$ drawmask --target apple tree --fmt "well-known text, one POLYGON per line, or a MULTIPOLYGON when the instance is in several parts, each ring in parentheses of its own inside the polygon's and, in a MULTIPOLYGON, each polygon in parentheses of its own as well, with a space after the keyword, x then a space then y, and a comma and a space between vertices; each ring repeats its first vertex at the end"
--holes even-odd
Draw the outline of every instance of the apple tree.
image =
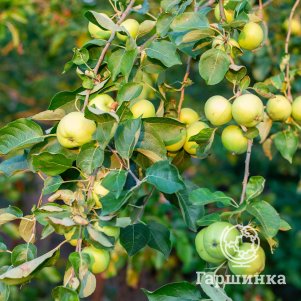
MULTIPOLYGON (((279 231, 287 231, 291 227, 261 195, 266 181, 261 175, 250 176, 252 148, 262 145, 263 152, 269 157, 273 146, 291 164, 299 145, 301 114, 301 97, 294 94, 293 83, 301 71, 290 63, 290 37, 296 33, 295 14, 300 1, 294 1, 287 23, 287 35, 283 45, 283 56, 276 75, 257 82, 251 82, 247 62, 240 57, 261 51, 269 41, 268 25, 264 18, 265 3, 243 0, 213 1, 161 0, 159 10, 152 11, 152 1, 111 0, 113 14, 108 15, 100 11, 87 11, 85 15, 91 39, 79 48, 73 48, 73 58, 64 65, 64 72, 75 71, 82 83, 76 90, 59 92, 51 99, 48 109, 29 118, 18 119, 0 128, 0 153, 4 158, 0 168, 7 176, 20 172, 34 172, 41 178, 44 184, 40 197, 30 212, 22 212, 20 208, 12 206, 0 209, 0 225, 12 222, 18 223, 20 234, 24 242, 9 250, 4 243, 0 244, 1 251, 11 255, 11 264, 0 268, 0 293, 4 301, 9 299, 10 286, 27 284, 43 268, 56 265, 63 244, 71 244, 75 250, 68 256, 63 283, 52 291, 53 300, 76 300, 90 296, 96 289, 96 274, 105 273, 122 248, 129 258, 149 247, 168 258, 173 248, 173 230, 161 216, 146 218, 143 212, 153 198, 159 206, 165 203, 171 204, 172 209, 180 212, 188 230, 195 233, 195 251, 214 273, 255 276, 265 270, 265 252, 273 252, 277 245, 276 236, 279 231), (219 138, 228 152, 241 156, 246 156, 243 182, 239 199, 234 199, 226 193, 198 186, 185 178, 180 167, 185 162, 191 164, 192 160, 206 160, 212 151, 212 146, 219 138), (249 269, 238 268, 223 255, 221 237, 224 230, 239 224, 250 224, 270 246, 270 251, 258 246, 257 256, 249 269), (195 85, 189 76, 194 68, 209 87, 226 80, 232 88, 233 96, 227 99, 221 91, 212 95, 202 107, 203 115, 184 105, 187 87, 195 85), (35 244, 53 234, 61 235, 61 242, 53 249, 41 255, 35 244), (176 65, 183 70, 184 76, 175 84, 165 80, 176 65), (45 121, 53 123, 51 127, 45 125, 45 121)), ((230 300, 222 287, 213 287, 203 282, 200 289, 191 282, 178 282, 165 285, 154 292, 143 290, 149 300, 200 300, 208 298, 215 300, 230 300)), ((237 240, 240 230, 232 229, 228 238, 230 242, 238 242, 237 249, 248 251, 251 244, 237 240)))

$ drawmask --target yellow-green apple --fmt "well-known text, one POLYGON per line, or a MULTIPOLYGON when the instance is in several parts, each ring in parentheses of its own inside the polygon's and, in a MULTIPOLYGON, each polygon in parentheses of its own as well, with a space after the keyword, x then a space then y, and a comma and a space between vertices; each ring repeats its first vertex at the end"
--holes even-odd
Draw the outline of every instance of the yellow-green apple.
POLYGON ((269 99, 266 108, 266 110, 270 118, 274 121, 286 121, 290 116, 292 112, 292 106, 289 100, 285 97, 281 95, 275 95, 273 98, 269 99))
POLYGON ((199 116, 197 112, 194 110, 190 108, 182 108, 180 112, 179 118, 180 122, 185 123, 183 124, 189 125, 199 120, 199 116))
POLYGON ((248 144, 248 140, 244 135, 242 130, 239 126, 235 125, 228 125, 223 131, 221 137, 223 146, 229 151, 236 154, 241 154, 246 152, 247 150, 248 144))
POLYGON ((97 274, 104 272, 108 267, 109 265, 110 259, 110 255, 108 251, 103 249, 98 249, 92 246, 88 246, 90 247, 85 247, 82 251, 82 253, 87 254, 90 256, 90 269, 92 273, 97 274))
MULTIPOLYGON (((136 39, 137 35, 139 31, 139 22, 134 19, 128 19, 123 22, 122 22, 120 26, 125 28, 126 30, 133 39, 136 39)), ((117 36, 121 41, 125 41, 128 39, 128 35, 125 33, 118 32, 117 35, 117 36)))
POLYGON ((149 101, 145 99, 144 100, 140 100, 138 101, 133 105, 132 105, 130 109, 132 113, 134 118, 136 118, 143 117, 141 118, 155 117, 156 115, 155 108, 153 104, 149 101))
POLYGON ((106 94, 99 94, 92 98, 93 99, 89 102, 89 106, 91 106, 93 105, 98 109, 105 112, 110 112, 112 108, 112 104, 115 102, 113 98, 110 95, 106 94))
POLYGON ((252 22, 248 22, 244 27, 240 33, 238 38, 238 42, 240 46, 244 49, 249 50, 253 50, 259 47, 260 45, 263 41, 264 37, 264 33, 262 28, 259 24, 252 22))
POLYGON ((301 96, 299 96, 293 101, 292 108, 292 116, 294 120, 299 122, 300 120, 301 122, 301 96))

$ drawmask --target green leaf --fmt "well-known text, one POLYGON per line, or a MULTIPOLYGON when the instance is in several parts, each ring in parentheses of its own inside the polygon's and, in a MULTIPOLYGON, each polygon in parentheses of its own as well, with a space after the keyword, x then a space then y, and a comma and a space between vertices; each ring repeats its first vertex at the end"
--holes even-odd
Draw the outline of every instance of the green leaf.
POLYGON ((143 85, 140 83, 130 82, 132 83, 127 83, 121 86, 121 87, 118 92, 117 96, 117 100, 119 104, 121 104, 126 101, 130 101, 138 97, 141 93, 143 89, 143 85))
POLYGON ((0 163, 0 174, 1 172, 3 173, 7 176, 9 177, 13 175, 18 172, 23 172, 29 169, 28 163, 27 161, 27 157, 24 153, 23 155, 20 155, 12 157, 0 163))
POLYGON ((61 176, 56 176, 52 177, 47 177, 45 181, 44 182, 43 195, 51 194, 52 193, 56 192, 63 183, 63 178, 62 180, 61 176))
POLYGON ((25 149, 31 146, 44 140, 43 136, 43 132, 40 126, 36 123, 28 119, 19 119, 12 122, 0 129, 0 138, 1 136, 0 144, 0 154, 7 154, 10 152, 15 151, 21 149, 25 149))
POLYGON ((256 218, 263 228, 268 237, 274 237, 277 233, 280 227, 280 218, 278 212, 268 203, 264 201, 254 201, 247 206, 247 211, 256 218))
POLYGON ((48 108, 50 110, 54 110, 72 101, 75 101, 76 95, 84 90, 82 87, 79 88, 73 91, 65 91, 59 92, 56 94, 54 96, 51 100, 50 104, 48 108))
POLYGON ((52 296, 54 299, 54 301, 78 301, 80 300, 78 295, 77 292, 69 288, 63 286, 59 286, 55 288, 54 288, 52 292, 52 296))
POLYGON ((86 272, 80 275, 80 284, 79 297, 81 298, 85 298, 91 295, 92 295, 96 288, 96 279, 95 275, 88 270, 86 272))
POLYGON ((76 163, 77 167, 87 174, 90 175, 94 172, 95 169, 101 166, 104 160, 104 150, 97 146, 96 146, 94 142, 93 142, 86 144, 81 147, 80 152, 77 158, 76 163))
POLYGON ((205 188, 199 188, 195 190, 194 190, 189 194, 189 198, 192 202, 196 204, 205 205, 213 203, 218 202, 222 203, 225 206, 230 206, 232 202, 232 198, 229 197, 222 192, 221 191, 211 192, 209 189, 205 188))
POLYGON ((43 152, 43 153, 36 155, 33 156, 33 162, 32 160, 33 168, 37 171, 41 171, 50 176, 55 176, 60 174, 72 167, 73 160, 72 158, 68 158, 61 154, 54 154, 47 152, 43 152))
POLYGON ((283 219, 280 220, 280 225, 279 230, 282 231, 288 231, 292 229, 292 228, 289 224, 288 222, 287 222, 283 219))
POLYGON ((128 172, 126 170, 120 169, 118 170, 114 170, 109 172, 104 179, 103 179, 101 184, 108 190, 118 199, 121 194, 121 193, 123 190, 127 177, 128 172))
POLYGON ((208 156, 210 150, 215 137, 216 128, 206 128, 202 130, 201 130, 198 134, 191 137, 190 137, 189 141, 194 141, 198 144, 197 155, 200 158, 204 158, 208 156))
POLYGON ((144 289, 143 290, 143 291, 146 295, 149 301, 198 301, 201 299, 201 295, 198 289, 194 285, 187 282, 179 282, 175 283, 172 283, 165 285, 153 292, 148 291, 144 289))
POLYGON ((138 141, 140 135, 141 125, 141 119, 139 118, 137 119, 127 120, 120 123, 116 131, 115 136, 115 146, 117 151, 119 155, 123 158, 129 159, 132 155, 134 149, 138 141))
POLYGON ((12 252, 11 257, 12 263, 15 267, 20 265, 24 263, 34 259, 37 255, 37 247, 34 245, 30 243, 26 244, 21 244, 15 247, 12 252))
POLYGON ((210 28, 209 27, 209 23, 207 18, 203 15, 197 12, 185 12, 185 13, 178 15, 173 21, 171 25, 171 29, 172 28, 174 32, 179 32, 190 31, 194 29, 210 28))
POLYGON ((72 60, 74 64, 79 65, 86 64, 89 59, 89 52, 86 48, 78 49, 76 48, 72 51, 74 51, 74 54, 72 60))
POLYGON ((193 42, 195 43, 201 40, 202 39, 213 37, 214 37, 214 32, 212 29, 206 28, 202 28, 204 29, 198 29, 190 31, 183 35, 179 35, 176 39, 176 43, 177 45, 181 45, 183 43, 189 43, 193 42))
POLYGON ((99 25, 103 28, 112 31, 119 31, 121 30, 120 26, 119 26, 112 21, 109 17, 102 13, 98 13, 94 11, 87 11, 85 14, 85 16, 88 20, 94 24, 99 26, 99 25))
POLYGON ((23 216, 23 214, 21 210, 19 208, 10 206, 9 207, 0 209, 0 225, 2 225, 6 223, 14 220, 19 218, 23 216))
POLYGON ((226 77, 228 81, 234 84, 238 84, 247 74, 247 70, 245 66, 242 66, 230 65, 229 71, 226 73, 226 77))
POLYGON ((252 176, 254 177, 250 177, 250 178, 247 185, 246 192, 246 197, 247 201, 251 199, 253 199, 260 195, 263 192, 265 184, 265 180, 263 177, 259 176, 252 176))
POLYGON ((164 193, 171 194, 175 193, 181 190, 185 187, 183 182, 176 167, 172 165, 168 161, 164 160, 166 161, 161 161, 157 162, 147 169, 146 174, 146 178, 147 182, 153 185, 160 191, 164 193))
POLYGON ((169 30, 171 24, 173 20, 174 16, 170 14, 166 13, 167 14, 161 14, 158 19, 156 25, 156 30, 159 36, 164 37, 166 36, 169 30))
POLYGON ((230 64, 230 60, 228 56, 224 51, 216 49, 211 49, 202 54, 202 55, 200 59, 199 66, 199 72, 201 76, 206 82, 209 85, 213 85, 217 84, 223 80, 225 75, 229 68, 230 64))
POLYGON ((110 238, 105 235, 100 231, 95 229, 95 228, 90 225, 88 225, 85 229, 86 232, 87 230, 87 239, 93 244, 97 246, 95 247, 101 248, 106 247, 104 248, 109 248, 113 247, 113 239, 110 238))
POLYGON ((176 9, 178 8, 178 4, 182 3, 181 2, 181 0, 162 0, 161 2, 161 6, 163 10, 167 12, 171 12, 176 9))
POLYGON ((148 225, 150 232, 150 241, 149 239, 148 245, 152 248, 157 250, 162 253, 165 257, 166 258, 168 257, 171 251, 171 247, 170 232, 165 226, 154 221, 150 222, 148 225))
POLYGON ((204 206, 200 204, 196 203, 193 203, 189 198, 187 188, 176 193, 183 218, 186 224, 189 229, 195 232, 197 231, 197 222, 204 214, 204 206))
POLYGON ((120 242, 130 256, 132 256, 136 254, 136 253, 147 245, 150 239, 150 231, 147 226, 141 223, 137 223, 137 224, 130 225, 124 228, 121 228, 120 237, 120 242))
POLYGON ((221 218, 219 213, 210 213, 212 214, 208 214, 204 216, 200 219, 197 221, 197 225, 200 226, 207 226, 215 222, 220 221, 221 221, 221 218))
POLYGON ((0 282, 0 300, 3 301, 8 301, 10 296, 10 287, 4 283, 0 282))
POLYGON ((22 264, 18 266, 8 270, 2 274, 0 276, 0 282, 2 281, 3 282, 10 285, 16 285, 27 282, 32 278, 33 274, 49 264, 53 265, 54 263, 53 261, 57 258, 58 252, 59 254, 58 248, 56 248, 52 250, 41 256, 29 261, 22 264))
POLYGON ((182 64, 182 63, 178 54, 176 46, 172 43, 167 41, 162 41, 156 42, 155 40, 146 50, 146 54, 151 58, 159 60, 159 61, 167 67, 173 67, 171 66, 182 64))
POLYGON ((292 164, 293 157, 297 150, 299 141, 298 139, 298 135, 292 131, 282 131, 284 132, 279 132, 275 135, 274 139, 275 145, 277 149, 281 154, 283 158, 284 158, 292 164))

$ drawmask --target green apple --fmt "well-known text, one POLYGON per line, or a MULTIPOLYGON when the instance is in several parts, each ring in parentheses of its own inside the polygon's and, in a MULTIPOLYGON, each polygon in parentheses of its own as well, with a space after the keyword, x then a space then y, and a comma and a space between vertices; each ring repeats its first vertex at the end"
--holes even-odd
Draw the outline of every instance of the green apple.
POLYGON ((193 155, 195 155, 197 151, 198 145, 197 143, 193 141, 189 141, 189 140, 192 136, 196 135, 202 130, 209 127, 206 123, 199 121, 198 121, 189 125, 187 129, 187 133, 186 140, 184 146, 185 151, 190 154, 193 155))
POLYGON ((243 131, 242 130, 239 126, 233 125, 228 125, 223 131, 221 137, 223 146, 229 151, 236 154, 241 154, 246 152, 247 151, 248 143, 248 139, 243 135, 243 131))
POLYGON ((85 247, 82 251, 82 253, 87 254, 90 256, 90 268, 93 274, 98 274, 103 272, 108 268, 110 260, 110 255, 108 251, 103 249, 98 249, 92 246, 88 246, 90 247, 85 247))
POLYGON ((266 108, 268 114, 270 118, 274 121, 286 121, 290 116, 292 112, 292 106, 289 100, 285 97, 281 95, 274 95, 276 96, 270 99, 269 98, 266 108))
POLYGON ((184 128, 180 130, 178 135, 167 141, 164 141, 164 142, 166 146, 166 150, 167 150, 170 152, 176 152, 180 150, 183 147, 186 140, 187 131, 184 128))
POLYGON ((98 94, 89 102, 89 106, 91 106, 93 105, 98 109, 105 112, 110 112, 111 110, 112 105, 115 101, 114 100, 110 95, 106 94, 98 94))
POLYGON ((185 123, 183 124, 189 125, 199 120, 199 116, 197 112, 194 110, 190 108, 182 108, 180 112, 179 118, 180 122, 185 123))
MULTIPOLYGON (((234 15, 236 13, 232 10, 228 9, 224 9, 226 20, 227 23, 231 23, 234 19, 234 15)), ((215 7, 214 12, 215 17, 217 21, 220 21, 221 19, 221 17, 219 5, 218 3, 215 7)))
POLYGON ((229 268, 232 273, 236 275, 240 275, 253 276, 258 275, 264 270, 265 266, 265 260, 266 258, 264 250, 259 246, 259 248, 255 251, 255 255, 253 260, 249 262, 247 260, 244 264, 244 260, 238 255, 242 253, 239 253, 244 252, 248 254, 252 248, 252 244, 250 243, 243 243, 239 248, 239 250, 241 251, 236 254, 231 262, 231 259, 228 263, 229 268))
POLYGON ((243 29, 239 35, 238 42, 240 46, 244 49, 249 50, 253 50, 259 47, 260 45, 263 41, 264 37, 264 33, 261 26, 256 23, 252 22, 250 22, 245 25, 243 29))
POLYGON ((140 100, 133 105, 132 105, 130 109, 135 119, 140 117, 144 118, 155 117, 156 115, 156 113, 154 105, 149 101, 144 99, 145 100, 140 100))
POLYGON ((222 96, 216 95, 217 96, 210 97, 207 101, 204 108, 206 118, 214 125, 217 126, 223 125, 231 121, 232 117, 232 108, 231 104, 227 99, 222 96))
POLYGON ((292 116, 294 120, 299 122, 300 120, 301 122, 301 96, 299 96, 293 101, 292 108, 292 116))
POLYGON ((209 255, 204 246, 204 240, 203 242, 205 232, 207 228, 204 228, 198 233, 195 239, 195 243, 197 252, 200 257, 205 261, 214 264, 220 264, 225 260, 215 258, 209 255))
MULTIPOLYGON (((125 28, 129 34, 133 39, 136 39, 137 36, 139 31, 139 23, 134 19, 128 19, 123 22, 122 22, 120 26, 125 28)), ((128 35, 125 33, 118 32, 117 35, 117 36, 120 40, 125 42, 128 38, 128 35)))
MULTIPOLYGON (((240 231, 231 224, 227 222, 215 222, 207 227, 203 237, 204 247, 207 252, 211 257, 222 260, 226 258, 226 257, 223 251, 225 249, 225 245, 231 243, 238 246, 241 242, 240 237, 241 236, 240 231), (223 233, 229 229, 228 235, 226 236, 224 242, 222 239, 223 233)), ((227 250, 230 255, 235 255, 235 248, 231 249, 228 248, 227 250)))
POLYGON ((87 143, 92 141, 92 136, 96 130, 96 126, 95 122, 86 118, 83 113, 79 112, 71 112, 62 118, 58 125, 57 130, 57 138, 59 142, 63 147, 68 148, 73 148, 81 146, 87 143))
POLYGON ((232 105, 232 115, 235 121, 240 125, 242 125, 246 127, 253 127, 255 126, 263 120, 264 112, 264 107, 262 102, 260 98, 255 95, 251 94, 245 94, 236 98, 232 105))
POLYGON ((89 22, 88 26, 88 30, 91 36, 96 39, 108 40, 109 39, 111 35, 111 31, 102 29, 101 27, 96 25, 91 22, 89 22))

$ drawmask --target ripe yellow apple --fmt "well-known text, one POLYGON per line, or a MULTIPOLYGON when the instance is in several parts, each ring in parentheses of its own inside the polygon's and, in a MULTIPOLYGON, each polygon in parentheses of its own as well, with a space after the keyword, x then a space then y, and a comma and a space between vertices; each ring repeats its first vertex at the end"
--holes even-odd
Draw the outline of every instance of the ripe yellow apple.
POLYGON ((250 243, 244 243, 239 247, 240 252, 239 252, 238 252, 236 256, 234 256, 234 261, 229 261, 228 264, 229 268, 233 274, 237 275, 241 275, 252 276, 258 275, 264 270, 265 266, 265 254, 264 250, 260 247, 259 246, 258 250, 254 250, 255 254, 254 259, 250 262, 244 262, 239 255, 240 253, 241 252, 243 252, 247 254, 253 254, 249 251, 252 250, 252 244, 250 243))
POLYGON ((182 128, 177 137, 173 137, 173 138, 167 141, 164 141, 164 142, 166 146, 166 150, 167 150, 170 152, 176 152, 180 150, 183 146, 186 140, 186 136, 187 132, 186 129, 182 128))
POLYGON ((93 135, 96 130, 96 126, 95 122, 86 118, 83 113, 79 112, 71 112, 62 118, 58 125, 57 130, 57 138, 59 142, 63 147, 68 148, 73 148, 81 146, 91 141, 93 135))
POLYGON ((198 254, 204 261, 214 264, 220 264, 225 260, 212 257, 207 251, 204 246, 204 235, 207 228, 204 228, 198 233, 195 239, 196 250, 198 254))
MULTIPOLYGON (((291 33, 294 35, 301 36, 301 23, 299 18, 296 17, 292 19, 291 28, 291 33)), ((289 27, 289 20, 286 20, 284 23, 284 27, 287 31, 289 27)))
POLYGON ((180 122, 185 123, 183 124, 189 125, 199 120, 199 116, 197 112, 194 110, 190 108, 182 108, 180 112, 179 118, 180 122))
POLYGON ((143 118, 154 117, 156 116, 155 108, 153 104, 149 101, 144 99, 145 100, 141 100, 135 103, 130 109, 135 119, 141 117, 143 118))
POLYGON ((91 36, 96 39, 108 40, 109 39, 111 35, 111 31, 102 29, 102 28, 96 25, 91 22, 89 22, 88 26, 88 30, 91 36))
POLYGON ((243 132, 241 128, 235 125, 229 125, 223 130, 222 135, 221 137, 223 146, 229 151, 238 154, 246 153, 248 145, 248 140, 243 134, 243 132))
POLYGON ((111 111, 111 107, 114 102, 114 100, 110 95, 106 94, 98 94, 100 95, 96 95, 89 103, 89 106, 91 106, 93 105, 100 110, 104 111, 105 112, 109 112, 111 111))
POLYGON ((275 95, 275 97, 271 98, 268 102, 266 108, 268 114, 270 118, 274 121, 283 121, 287 120, 290 116, 292 112, 292 106, 289 100, 285 97, 281 95, 275 95))
MULTIPOLYGON (((78 240, 79 239, 73 238, 77 236, 75 235, 77 231, 76 227, 75 229, 74 227, 72 230, 64 234, 65 239, 68 240, 69 244, 73 245, 71 246, 76 246, 78 241, 78 240)), ((78 236, 78 233, 77 234, 78 236)))
MULTIPOLYGON (((226 20, 227 23, 231 23, 234 19, 234 12, 233 10, 225 9, 224 9, 226 20)), ((219 5, 218 3, 215 7, 214 12, 215 17, 217 21, 220 21, 221 19, 221 17, 219 5)))
POLYGON ((295 121, 301 121, 301 96, 297 97, 293 102, 292 107, 292 116, 295 121))
MULTIPOLYGON (((122 22, 120 26, 124 27, 133 39, 136 39, 137 36, 139 31, 139 22, 138 22, 134 19, 128 19, 123 22, 122 22)), ((117 37, 122 41, 126 41, 128 37, 126 33, 117 32, 117 37)))
POLYGON ((223 125, 231 121, 232 117, 232 108, 231 104, 227 99, 222 96, 218 95, 211 97, 207 100, 207 101, 204 108, 205 115, 206 117, 213 125, 218 126, 223 125))
POLYGON ((192 155, 195 155, 197 151, 198 144, 197 143, 193 141, 189 141, 189 140, 192 136, 196 135, 202 130, 209 127, 206 123, 199 121, 192 123, 187 129, 187 133, 186 140, 184 146, 184 148, 186 152, 192 155))
POLYGON ((252 22, 250 22, 245 25, 243 29, 239 35, 238 42, 240 46, 244 49, 249 50, 253 50, 259 47, 262 42, 264 38, 264 33, 261 27, 261 26, 256 23, 252 22))
POLYGON ((239 124, 248 127, 253 127, 255 126, 263 120, 264 111, 264 107, 262 102, 260 98, 255 95, 251 94, 245 94, 236 98, 232 105, 232 115, 235 121, 239 124))
POLYGON ((84 253, 89 255, 91 260, 90 264, 90 268, 93 274, 98 274, 103 272, 108 268, 110 260, 110 255, 108 251, 103 249, 98 249, 92 246, 88 246, 90 247, 86 247, 81 251, 84 253))

